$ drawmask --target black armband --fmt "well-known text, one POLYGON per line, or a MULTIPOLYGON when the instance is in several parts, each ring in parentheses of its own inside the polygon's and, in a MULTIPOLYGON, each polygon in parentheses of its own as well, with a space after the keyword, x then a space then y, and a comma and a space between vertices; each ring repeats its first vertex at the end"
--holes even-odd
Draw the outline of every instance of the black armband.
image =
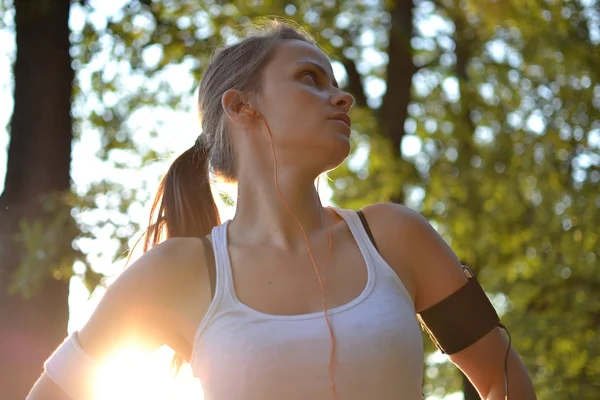
POLYGON ((419 313, 421 323, 439 349, 445 354, 454 354, 476 342, 488 333, 495 327, 500 325, 500 320, 491 303, 470 269, 463 266, 463 270, 469 281, 457 291, 438 303, 419 313))

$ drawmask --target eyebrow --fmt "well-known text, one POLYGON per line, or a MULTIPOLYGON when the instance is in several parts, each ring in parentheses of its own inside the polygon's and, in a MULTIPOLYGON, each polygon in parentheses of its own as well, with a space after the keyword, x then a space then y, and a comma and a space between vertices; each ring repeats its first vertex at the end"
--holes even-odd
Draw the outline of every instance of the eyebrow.
MULTIPOLYGON (((314 62, 310 61, 300 61, 296 63, 297 65, 304 64, 308 64, 313 66, 319 70, 324 76, 328 76, 328 74, 324 67, 314 62)), ((334 87, 339 88, 338 82, 337 82, 335 78, 332 79, 334 87)))

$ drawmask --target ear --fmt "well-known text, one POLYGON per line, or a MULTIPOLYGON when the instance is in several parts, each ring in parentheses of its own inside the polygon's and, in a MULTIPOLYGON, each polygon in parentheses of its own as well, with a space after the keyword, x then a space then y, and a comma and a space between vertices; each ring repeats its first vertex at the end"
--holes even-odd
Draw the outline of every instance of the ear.
POLYGON ((252 118, 244 109, 250 108, 247 96, 244 92, 236 89, 227 89, 222 96, 222 107, 229 118, 234 122, 242 124, 248 124, 252 119, 252 118))

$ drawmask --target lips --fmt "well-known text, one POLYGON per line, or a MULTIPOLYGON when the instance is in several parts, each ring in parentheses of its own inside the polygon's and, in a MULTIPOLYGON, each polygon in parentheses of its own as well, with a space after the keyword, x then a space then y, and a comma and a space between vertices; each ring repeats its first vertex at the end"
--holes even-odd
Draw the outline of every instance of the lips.
POLYGON ((351 119, 348 115, 348 114, 343 113, 339 113, 331 116, 330 119, 337 120, 339 120, 343 122, 349 127, 351 127, 351 119))

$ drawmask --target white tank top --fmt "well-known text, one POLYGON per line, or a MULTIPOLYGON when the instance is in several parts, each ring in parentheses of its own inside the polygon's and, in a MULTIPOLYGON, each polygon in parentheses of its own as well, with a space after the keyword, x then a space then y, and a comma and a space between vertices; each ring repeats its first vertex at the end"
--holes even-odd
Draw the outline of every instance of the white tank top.
MULTIPOLYGON (((201 382, 206 400, 273 400, 292 399, 331 400, 329 362, 331 342, 323 311, 299 315, 273 315, 260 312, 240 302, 235 293, 227 244, 227 221, 212 230, 213 247, 216 261, 216 284, 214 298, 196 333, 192 354, 191 365, 193 373, 201 382)), ((422 398, 423 345, 420 327, 411 298, 402 282, 373 246, 355 211, 332 207, 346 222, 363 255, 368 271, 367 283, 362 293, 352 301, 328 311, 336 339, 335 382, 338 400, 372 399, 385 400, 410 400, 422 398)))

